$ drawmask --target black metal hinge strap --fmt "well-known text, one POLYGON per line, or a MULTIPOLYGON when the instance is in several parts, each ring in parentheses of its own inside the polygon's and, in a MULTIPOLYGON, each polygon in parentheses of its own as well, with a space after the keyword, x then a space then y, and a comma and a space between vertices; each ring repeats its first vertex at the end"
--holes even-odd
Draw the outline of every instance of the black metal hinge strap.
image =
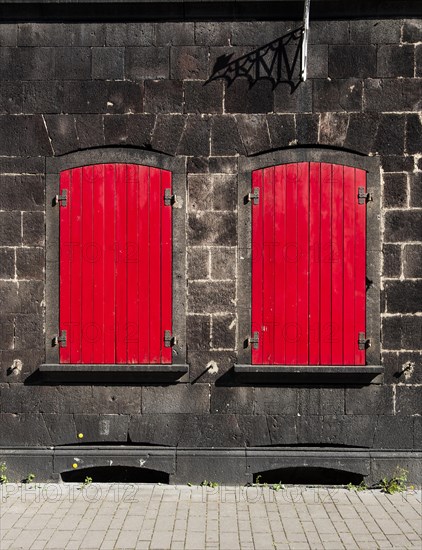
POLYGON ((164 335, 164 346, 167 348, 172 347, 174 344, 174 338, 169 330, 165 330, 164 335))
POLYGON ((259 187, 255 187, 254 189, 253 187, 253 191, 254 192, 248 193, 248 202, 254 201, 252 203, 256 205, 259 204, 260 193, 260 189, 259 187))
POLYGON ((373 200, 372 194, 368 192, 369 193, 366 193, 364 187, 359 187, 358 190, 358 204, 365 204, 365 203, 373 200))
POLYGON ((67 207, 68 191, 67 189, 63 189, 61 195, 56 195, 54 200, 54 204, 56 205, 59 204, 62 206, 67 207))
POLYGON ((249 344, 253 346, 253 349, 259 349, 259 332, 254 332, 252 337, 249 338, 249 344))
POLYGON ((367 339, 364 332, 359 332, 358 339, 358 349, 360 350, 364 350, 368 347, 370 346, 370 339, 367 339))
POLYGON ((172 193, 170 188, 166 188, 165 190, 164 197, 164 204, 167 206, 172 206, 175 202, 176 197, 172 193))
POLYGON ((67 332, 66 330, 62 330, 60 333, 60 335, 55 337, 53 340, 53 345, 58 346, 56 345, 60 345, 60 347, 67 347, 67 332))

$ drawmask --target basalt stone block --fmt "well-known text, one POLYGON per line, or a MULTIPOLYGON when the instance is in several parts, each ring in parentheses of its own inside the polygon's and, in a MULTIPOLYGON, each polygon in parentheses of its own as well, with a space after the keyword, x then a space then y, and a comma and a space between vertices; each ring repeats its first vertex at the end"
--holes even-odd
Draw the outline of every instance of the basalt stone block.
POLYGON ((381 155, 386 154, 400 154, 404 152, 405 119, 404 116, 392 114, 384 114, 380 116, 380 121, 374 143, 374 150, 381 155))
POLYGON ((213 193, 211 176, 208 174, 193 174, 188 176, 188 211, 206 211, 212 209, 213 201, 213 193))
POLYGON ((308 49, 308 60, 307 75, 309 79, 326 78, 329 76, 329 47, 326 45, 315 45, 308 49))
POLYGON ((384 368, 384 380, 386 384, 403 384, 405 385, 422 384, 422 370, 419 365, 422 365, 422 351, 415 351, 413 352, 383 352, 382 356, 382 360, 384 368))
POLYGON ((147 414, 158 413, 162 414, 177 413, 202 414, 208 413, 210 405, 209 388, 208 384, 198 384, 191 385, 182 384, 167 386, 151 386, 142 388, 142 413, 147 414))
POLYGON ((236 354, 231 351, 204 350, 196 351, 188 350, 189 375, 191 383, 198 381, 214 385, 217 379, 224 377, 224 379, 228 378, 233 379, 232 372, 233 365, 236 361, 236 354))
POLYGON ((60 155, 70 151, 73 151, 79 148, 79 145, 74 116, 70 115, 46 115, 45 118, 48 132, 55 155, 60 155))
POLYGON ((409 244, 404 247, 404 263, 403 270, 405 278, 422 278, 422 244, 409 244))
POLYGON ((211 250, 211 278, 215 280, 218 279, 225 279, 234 280, 236 271, 236 254, 237 252, 235 248, 229 248, 225 247, 217 248, 213 247, 211 250))
MULTIPOLYGON (((14 317, 10 315, 0 315, 0 349, 3 350, 13 349, 14 345, 14 317)), ((2 393, 2 400, 4 397, 2 393)))
POLYGON ((105 42, 107 46, 152 46, 154 39, 154 25, 151 23, 140 22, 132 23, 124 22, 126 23, 109 23, 105 25, 105 42))
POLYGON ((296 388, 282 387, 272 388, 274 387, 255 387, 255 414, 286 415, 297 415, 298 411, 298 397, 296 388))
POLYGON ((249 22, 240 21, 232 23, 232 39, 231 43, 234 45, 263 46, 274 40, 284 37, 287 39, 290 35, 298 29, 299 25, 294 21, 259 21, 249 22))
POLYGON ((96 47, 92 49, 92 78, 100 80, 111 80, 115 79, 119 80, 123 80, 124 74, 124 48, 120 47, 96 47))
POLYGON ((35 413, 40 412, 39 407, 40 400, 39 397, 39 388, 35 387, 27 386, 21 383, 13 383, 9 384, 5 384, 1 386, 1 413, 35 413))
POLYGON ((22 315, 20 314, 15 316, 15 347, 17 350, 34 349, 40 349, 44 347, 43 318, 39 315, 34 314, 22 315))
POLYGON ((399 415, 421 415, 422 391, 422 386, 397 386, 396 391, 396 413, 399 415))
POLYGON ((212 332, 211 347, 214 349, 227 349, 234 350, 236 343, 236 318, 232 315, 214 315, 212 318, 212 332))
POLYGON ((212 183, 213 207, 214 210, 220 210, 233 211, 236 209, 237 199, 237 177, 234 175, 224 175, 219 174, 215 175, 211 175, 212 183))
POLYGON ((77 428, 75 424, 75 418, 73 414, 56 414, 43 414, 42 417, 51 440, 52 445, 78 444, 81 440, 77 438, 77 428))
MULTIPOLYGON (((142 391, 140 387, 133 387, 113 386, 109 387, 105 386, 93 386, 91 399, 93 410, 102 413, 128 414, 135 415, 141 414, 142 396, 142 391)), ((69 395, 69 403, 72 399, 72 394, 70 390, 69 395)))
POLYGON ((2 313, 4 314, 11 313, 19 311, 18 286, 17 282, 9 281, 0 281, 0 302, 2 305, 2 313))
POLYGON ((327 445, 343 445, 353 447, 372 447, 376 423, 376 417, 373 415, 355 415, 351 416, 333 415, 326 415, 322 417, 322 424, 321 428, 322 434, 321 442, 327 445))
POLYGON ((421 77, 422 75, 422 45, 419 45, 415 47, 415 76, 417 77, 421 77))
POLYGON ((156 33, 155 44, 158 46, 186 46, 193 45, 194 43, 195 24, 192 22, 161 22, 156 25, 156 33))
POLYGON ((17 46, 17 36, 18 24, 9 24, 3 23, 0 27, 0 47, 9 46, 17 46))
POLYGON ((364 110, 371 111, 391 111, 395 112, 400 111, 416 111, 420 110, 420 83, 418 79, 408 78, 402 78, 398 79, 369 79, 364 82, 364 110))
POLYGON ((312 112, 312 81, 308 80, 305 82, 301 82, 294 90, 288 83, 281 83, 275 88, 274 95, 274 111, 278 113, 297 113, 312 112))
POLYGON ((23 112, 38 114, 59 113, 63 111, 64 89, 64 83, 57 81, 50 81, 46 82, 42 81, 34 81, 32 82, 24 82, 23 101, 23 112))
POLYGON ((209 157, 189 157, 187 160, 187 170, 188 174, 207 174, 209 171, 209 157))
POLYGON ((384 174, 383 178, 384 182, 384 195, 383 199, 384 207, 405 207, 407 200, 407 176, 403 173, 396 173, 394 174, 384 174))
POLYGON ((0 354, 0 361, 1 367, 0 372, 0 376, 3 382, 14 383, 24 382, 28 377, 31 374, 38 368, 41 363, 45 362, 45 351, 33 349, 27 350, 14 350, 3 350, 0 354))
POLYGON ((210 252, 208 249, 204 249, 196 247, 188 247, 187 251, 188 269, 188 280, 195 280, 207 279, 209 276, 209 259, 210 252))
POLYGON ((413 77, 414 69, 414 46, 386 45, 382 45, 378 47, 377 56, 377 76, 382 77, 413 77))
POLYGON ((371 45, 357 45, 335 45, 329 47, 328 60, 328 70, 330 78, 367 78, 376 75, 377 68, 376 47, 371 45))
POLYGON ((198 46, 183 46, 179 47, 171 47, 170 52, 170 77, 173 79, 178 79, 182 80, 187 79, 199 79, 204 80, 207 78, 208 50, 206 47, 198 46))
POLYGON ((386 299, 387 312, 392 313, 413 313, 422 312, 422 280, 418 281, 386 281, 384 286, 386 299))
POLYGON ((126 78, 137 80, 144 79, 159 79, 168 78, 170 73, 169 54, 169 48, 165 47, 128 47, 125 52, 125 74, 126 78))
POLYGON ((153 115, 116 115, 104 116, 104 135, 106 144, 129 144, 139 146, 146 146, 150 145, 151 141, 155 118, 153 115))
POLYGON ((182 433, 179 442, 179 446, 184 447, 240 447, 244 446, 244 437, 238 423, 237 416, 229 414, 224 416, 217 414, 213 415, 207 414, 205 415, 191 415, 186 419, 185 428, 182 433))
POLYGON ((17 311, 21 313, 29 313, 40 314, 42 313, 44 294, 44 285, 43 281, 27 280, 29 281, 19 281, 19 287, 18 296, 19 298, 17 311))
POLYGON ((24 175, 22 176, 2 176, 0 183, 0 210, 40 210, 44 208, 44 177, 37 175, 24 175))
POLYGON ((5 115, 0 117, 0 155, 11 156, 34 156, 51 155, 52 151, 45 127, 41 116, 9 116, 5 115))
POLYGON ((224 83, 221 81, 206 82, 202 81, 185 81, 185 105, 184 110, 188 113, 222 113, 223 107, 223 95, 224 83))
POLYGON ((11 246, 20 245, 22 241, 21 232, 21 212, 10 212, 0 211, 0 244, 7 246, 11 246))
POLYGON ((236 217, 234 213, 220 212, 197 212, 189 215, 188 222, 188 243, 191 245, 214 245, 235 246, 237 241, 236 230, 236 217))
POLYGON ((15 48, 4 47, 0 49, 0 65, 2 68, 2 80, 14 80, 18 81, 25 80, 39 80, 41 75, 44 80, 53 80, 55 72, 55 50, 52 48, 29 48, 25 47, 15 48))
POLYGON ((377 133, 379 122, 379 115, 370 113, 360 114, 351 113, 349 118, 349 122, 344 147, 353 150, 365 153, 370 152, 374 150, 374 141, 377 133))
POLYGON ((409 416, 400 415, 398 416, 379 416, 376 427, 373 445, 374 448, 387 449, 409 449, 413 448, 413 417, 409 416))
POLYGON ((266 416, 264 415, 248 415, 242 414, 237 416, 238 423, 243 437, 244 444, 246 447, 267 446, 271 445, 271 439, 266 416))
POLYGON ((187 118, 182 137, 177 150, 177 155, 200 156, 209 156, 210 150, 210 118, 198 115, 189 115, 187 118))
POLYGON ((129 438, 132 443, 141 444, 169 446, 177 446, 181 435, 184 430, 188 414, 144 414, 131 417, 129 428, 129 438))
POLYGON ((42 279, 44 270, 44 250, 40 248, 16 248, 16 272, 18 278, 27 279, 42 279))
POLYGON ((349 79, 327 80, 316 79, 313 83, 313 110, 316 112, 323 112, 332 111, 339 112, 362 111, 362 81, 354 78, 349 79))
POLYGON ((202 282, 191 281, 188 287, 188 311, 194 313, 205 313, 228 312, 234 308, 235 286, 233 282, 216 282, 212 281, 202 282))
POLYGON ((236 120, 232 115, 226 116, 214 116, 211 121, 211 154, 216 156, 227 155, 245 154, 245 148, 240 137, 239 131, 236 120))
POLYGON ((193 316, 189 314, 186 319, 186 326, 188 346, 189 350, 195 350, 208 349, 210 348, 211 330, 211 325, 210 316, 198 315, 193 316))
POLYGON ((173 80, 147 80, 144 84, 144 95, 145 93, 144 106, 145 112, 152 113, 182 113, 183 109, 183 84, 181 81, 173 80))
POLYGON ((410 206, 413 206, 419 209, 422 205, 422 172, 416 172, 410 175, 410 206))
POLYGON ((238 171, 238 163, 236 157, 226 157, 209 157, 209 170, 211 173, 232 174, 236 174, 238 171))
POLYGON ((19 82, 0 82, 0 114, 17 114, 22 113, 23 109, 23 83, 19 82))
POLYGON ((381 159, 381 164, 384 172, 403 172, 412 171, 414 168, 414 161, 413 157, 407 156, 406 157, 398 155, 396 156, 383 156, 381 159))
POLYGON ((342 147, 346 139, 349 120, 349 115, 345 113, 335 113, 329 112, 320 114, 319 135, 319 143, 333 146, 342 147))
POLYGON ((382 319, 382 339, 383 349, 388 350, 407 350, 409 351, 422 349, 422 318, 418 316, 398 316, 387 317, 382 319))
POLYGON ((62 47, 60 48, 55 48, 55 78, 59 80, 89 80, 91 77, 91 68, 92 64, 91 53, 91 48, 81 47, 62 47))
POLYGON ((101 146, 104 145, 104 140, 103 117, 100 115, 77 115, 74 117, 75 121, 77 134, 78 138, 79 148, 83 149, 101 146))
POLYGON ((267 122, 269 130, 270 140, 273 148, 287 147, 294 144, 296 139, 295 120, 293 115, 267 115, 267 122))
POLYGON ((269 81, 263 80, 255 82, 252 87, 247 79, 235 79, 231 85, 226 87, 225 96, 225 111, 228 113, 265 113, 273 111, 274 97, 272 85, 269 81))
POLYGON ((313 21, 312 30, 312 34, 309 35, 309 44, 347 44, 350 42, 349 37, 349 21, 319 21, 313 21))
POLYGON ((211 390, 211 414, 227 414, 252 415, 254 411, 254 393, 255 389, 252 387, 222 387, 214 386, 211 390))
POLYGON ((227 46, 231 44, 232 26, 230 23, 222 22, 199 22, 195 23, 195 44, 205 46, 227 46))
POLYGON ((127 442, 127 437, 130 418, 130 415, 96 414, 89 415, 83 414, 79 415, 75 413, 74 418, 76 433, 84 433, 84 441, 97 442, 103 441, 108 442, 127 442))
POLYGON ((15 276, 15 251, 10 248, 0 248, 0 279, 13 279, 15 276))
POLYGON ((296 136, 297 144, 311 144, 313 145, 318 143, 319 115, 299 114, 295 115, 296 125, 296 136))
POLYGON ((270 437, 270 444, 279 446, 288 445, 293 445, 297 443, 296 416, 291 416, 273 415, 271 416, 267 416, 267 424, 270 437))
MULTIPOLYGON (((143 113, 143 94, 142 87, 137 83, 117 81, 107 82, 106 91, 106 108, 101 112, 106 112, 118 114, 126 114, 143 113)), ((93 83, 101 87, 104 86, 104 82, 93 83)))
POLYGON ((156 121, 151 142, 151 144, 154 150, 170 154, 175 155, 179 143, 185 126, 185 117, 181 115, 163 115, 160 114, 156 116, 156 121))
POLYGON ((383 244, 383 277, 396 278, 400 277, 402 268, 401 245, 389 244, 383 244))
POLYGON ((345 403, 344 388, 308 388, 302 387, 297 389, 298 409, 300 414, 307 415, 332 415, 337 414, 342 415, 345 411, 345 403))
POLYGON ((393 414, 393 395, 391 387, 376 385, 370 385, 370 386, 354 388, 345 388, 345 411, 347 415, 359 415, 384 414, 389 415, 393 414))
POLYGON ((376 19, 364 20, 358 19, 360 20, 350 21, 350 43, 355 44, 381 44, 400 43, 402 21, 398 19, 386 20, 380 20, 376 19))
POLYGON ((410 211, 401 210, 403 211, 393 211, 385 213, 385 232, 384 237, 386 242, 409 242, 422 240, 422 212, 417 210, 413 211, 409 210, 410 211))
POLYGON ((415 114, 411 114, 406 116, 406 151, 409 153, 413 153, 418 154, 422 149, 422 124, 419 115, 415 114))
POLYGON ((35 47, 44 46, 99 46, 104 45, 105 35, 104 25, 92 23, 73 24, 55 23, 32 23, 23 23, 19 24, 18 35, 18 45, 35 47))
POLYGON ((240 135, 248 155, 250 155, 269 150, 271 146, 266 118, 264 115, 238 115, 236 118, 240 135))
POLYGON ((0 157, 0 174, 9 174, 13 175, 28 174, 45 174, 45 159, 42 157, 0 157))
POLYGON ((422 24, 420 19, 406 19, 403 24, 403 42, 411 43, 418 42, 422 42, 422 24))
POLYGON ((0 439, 4 446, 44 446, 51 445, 51 439, 44 423, 42 415, 33 413, 16 415, 12 413, 2 413, 0 416, 0 439))

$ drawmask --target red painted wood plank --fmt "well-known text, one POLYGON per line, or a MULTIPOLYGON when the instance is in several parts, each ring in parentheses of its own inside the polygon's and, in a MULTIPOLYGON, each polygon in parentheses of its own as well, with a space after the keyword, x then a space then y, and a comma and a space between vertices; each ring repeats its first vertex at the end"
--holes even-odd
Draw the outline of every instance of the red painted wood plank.
POLYGON ((139 191, 138 166, 129 163, 126 168, 127 204, 127 260, 126 264, 127 268, 127 363, 137 363, 139 360, 139 348, 138 344, 139 336, 139 280, 139 273, 140 263, 138 238, 139 226, 139 214, 138 207, 139 191))
MULTIPOLYGON (((161 226, 161 263, 162 267, 161 272, 161 335, 164 335, 164 331, 168 330, 172 332, 172 207, 164 205, 164 199, 165 189, 172 189, 171 172, 163 170, 161 173, 161 207, 162 211, 161 216, 162 221, 161 226)), ((171 347, 165 347, 162 338, 162 344, 161 363, 171 363, 172 359, 172 351, 171 347)))
POLYGON ((116 189, 115 164, 105 164, 104 169, 104 245, 104 308, 103 313, 104 333, 105 337, 104 342, 104 362, 109 364, 115 363, 116 359, 115 302, 115 295, 116 259, 117 255, 116 246, 116 233, 115 235, 116 224, 115 220, 116 214, 116 189))
POLYGON ((355 209, 357 205, 357 196, 355 182, 355 169, 345 166, 344 171, 344 269, 343 278, 344 276, 344 302, 343 325, 343 349, 344 365, 350 365, 354 364, 355 358, 355 348, 357 345, 357 336, 354 332, 355 328, 355 253, 354 245, 355 235, 355 209))
MULTIPOLYGON (((365 305, 366 299, 366 210, 366 203, 359 205, 356 200, 355 205, 355 326, 354 330, 355 346, 355 365, 365 365, 365 350, 359 350, 356 344, 359 332, 366 333, 366 309, 365 305)), ((363 187, 366 191, 366 172, 357 168, 355 171, 355 198, 358 194, 358 188, 363 187)))
POLYGON ((286 300, 285 304, 286 318, 285 328, 286 352, 286 364, 289 365, 297 364, 298 317, 297 300, 298 283, 297 278, 297 259, 298 255, 297 228, 297 164, 289 164, 286 168, 286 201, 288 206, 286 214, 286 277, 285 288, 286 300))
POLYGON ((71 171, 72 177, 72 182, 69 194, 69 201, 71 221, 71 244, 70 248, 71 260, 71 271, 73 275, 69 280, 71 302, 70 305, 70 315, 72 322, 68 344, 70 351, 70 363, 80 363, 82 359, 82 320, 81 316, 82 312, 82 280, 80 275, 82 263, 82 226, 81 222, 82 218, 82 168, 75 168, 71 171))
POLYGON ((264 169, 263 174, 264 195, 265 199, 263 207, 263 237, 264 241, 263 256, 263 328, 262 332, 263 364, 270 364, 274 363, 274 326, 275 320, 274 316, 275 300, 275 266, 274 243, 275 217, 274 213, 275 207, 274 200, 275 196, 274 191, 274 167, 264 169))
POLYGON ((339 165, 333 165, 332 179, 332 363, 339 365, 343 364, 343 300, 344 296, 343 279, 343 246, 344 242, 343 233, 343 166, 339 165))
POLYGON ((331 232, 332 216, 332 204, 331 200, 332 190, 332 164, 321 163, 321 255, 320 304, 320 331, 321 365, 332 365, 331 341, 332 337, 331 302, 332 300, 331 291, 332 287, 331 274, 331 270, 332 260, 331 256, 332 236, 331 232))
POLYGON ((285 232, 287 203, 286 202, 286 166, 283 165, 275 167, 275 292, 274 333, 274 360, 275 364, 285 364, 285 294, 286 264, 285 251, 286 243, 285 232))
POLYGON ((304 365, 308 363, 308 347, 309 295, 309 192, 309 163, 299 163, 297 175, 298 184, 297 193, 297 301, 297 324, 298 328, 297 333, 298 340, 297 345, 297 363, 304 365))
POLYGON ((104 252, 105 248, 104 233, 104 199, 105 193, 104 184, 104 165, 94 165, 93 170, 93 242, 92 251, 93 273, 93 294, 92 298, 93 304, 94 325, 93 336, 93 363, 104 363, 104 252))
POLYGON ((116 290, 115 316, 116 328, 116 363, 127 363, 127 331, 128 327, 127 318, 127 261, 128 257, 127 242, 127 190, 126 165, 116 164, 116 266, 116 282, 115 286, 116 290))
POLYGON ((67 335, 68 343, 66 347, 60 347, 59 354, 61 363, 69 363, 71 355, 71 346, 73 342, 73 338, 71 310, 71 289, 70 285, 71 277, 71 268, 72 264, 71 259, 72 248, 71 221, 71 204, 70 195, 72 191, 72 180, 71 171, 65 171, 60 174, 59 193, 63 194, 63 189, 67 189, 68 193, 67 207, 59 206, 60 232, 60 262, 59 266, 60 280, 60 306, 59 329, 67 331, 67 335))
POLYGON ((161 347, 164 335, 160 334, 161 330, 161 254, 160 249, 162 200, 161 191, 161 173, 159 169, 155 168, 150 168, 150 215, 149 234, 150 280, 149 295, 150 299, 149 303, 150 311, 150 363, 159 363, 161 359, 161 347))
POLYGON ((320 365, 320 276, 321 254, 321 220, 320 216, 321 202, 320 167, 320 163, 310 163, 309 229, 310 233, 309 259, 310 263, 309 284, 309 365, 320 365))
MULTIPOLYGON (((252 173, 252 191, 258 187, 260 194, 259 204, 255 204, 254 200, 251 205, 252 213, 252 301, 251 324, 252 337, 254 332, 258 332, 262 342, 263 313, 263 250, 264 246, 263 223, 263 210, 265 197, 265 193, 263 185, 263 170, 257 170, 252 173)), ((263 354, 262 352, 263 348, 262 343, 256 350, 252 345, 252 364, 262 364, 263 354)))
POLYGON ((149 308, 149 290, 150 280, 149 257, 149 177, 149 168, 144 166, 139 166, 139 191, 138 196, 139 218, 139 228, 138 255, 140 263, 139 276, 139 286, 141 290, 139 293, 139 309, 138 313, 139 321, 139 363, 149 363, 149 343, 150 337, 149 308))

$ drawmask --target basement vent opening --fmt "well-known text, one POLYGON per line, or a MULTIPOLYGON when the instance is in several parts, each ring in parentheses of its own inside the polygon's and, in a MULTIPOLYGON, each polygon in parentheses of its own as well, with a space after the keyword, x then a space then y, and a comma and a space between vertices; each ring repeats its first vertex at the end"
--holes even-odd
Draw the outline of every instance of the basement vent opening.
POLYGON ((61 475, 62 482, 83 483, 87 477, 90 477, 94 483, 156 483, 169 484, 169 474, 165 472, 144 468, 124 466, 100 466, 98 467, 91 467, 62 472, 61 475))
POLYGON ((254 473, 253 477, 254 483, 276 483, 302 485, 344 485, 351 483, 357 485, 364 480, 364 476, 355 472, 351 472, 329 468, 313 467, 293 467, 289 468, 282 468, 254 473))

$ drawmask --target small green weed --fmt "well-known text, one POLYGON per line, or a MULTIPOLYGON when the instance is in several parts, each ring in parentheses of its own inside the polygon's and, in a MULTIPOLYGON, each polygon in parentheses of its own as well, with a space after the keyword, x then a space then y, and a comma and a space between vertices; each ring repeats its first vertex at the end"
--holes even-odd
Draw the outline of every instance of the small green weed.
POLYGON ((407 488, 407 477, 408 471, 405 469, 397 466, 393 477, 389 479, 385 477, 380 482, 379 486, 382 492, 392 494, 405 491, 407 488))
POLYGON ((26 478, 23 479, 22 482, 23 483, 27 484, 33 482, 33 481, 35 478, 35 474, 31 473, 29 473, 26 478))
POLYGON ((353 491, 358 492, 368 490, 368 487, 366 483, 362 480, 360 483, 361 484, 356 485, 352 483, 350 483, 346 486, 349 491, 353 491))
POLYGON ((277 492, 281 490, 285 489, 285 486, 280 482, 276 483, 275 482, 272 486, 271 484, 271 489, 277 492))
POLYGON ((91 485, 93 481, 92 477, 86 476, 84 481, 79 488, 80 489, 82 490, 85 487, 91 485))
POLYGON ((200 486, 207 487, 215 488, 219 486, 220 485, 216 482, 204 480, 200 483, 200 486))
POLYGON ((5 462, 1 462, 0 465, 0 484, 6 483, 8 482, 8 478, 6 473, 7 471, 7 466, 5 462))

